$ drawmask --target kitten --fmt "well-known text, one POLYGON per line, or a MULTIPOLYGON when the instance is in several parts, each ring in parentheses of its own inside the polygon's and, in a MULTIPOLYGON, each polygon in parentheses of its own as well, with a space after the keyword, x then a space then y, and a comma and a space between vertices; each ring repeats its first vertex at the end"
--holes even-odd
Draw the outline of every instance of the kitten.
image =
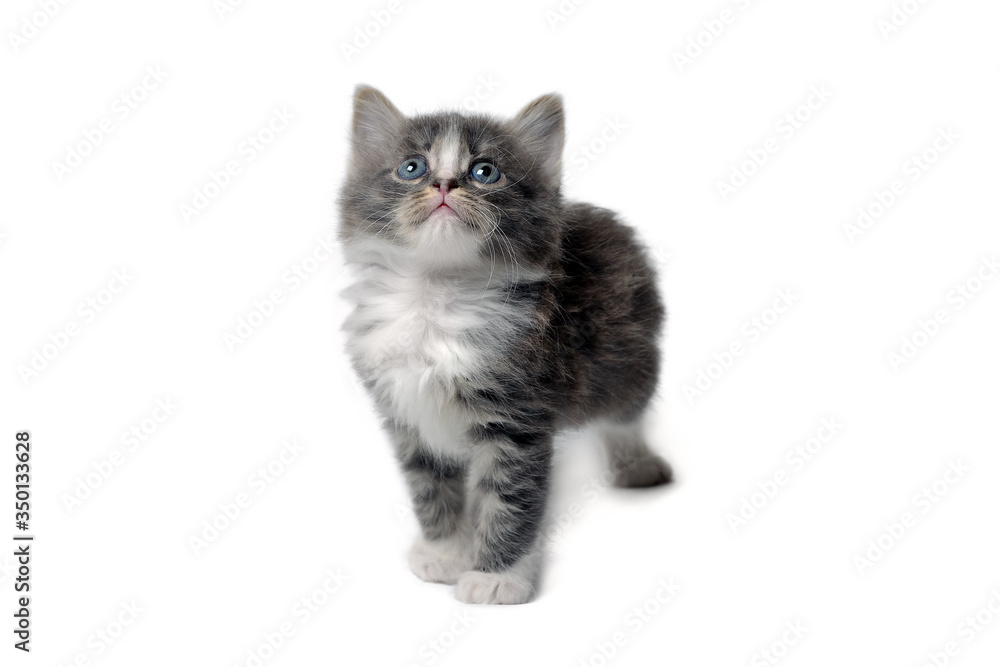
POLYGON ((532 596, 539 569, 541 528, 549 485, 553 435, 561 428, 593 422, 601 431, 618 485, 631 488, 669 483, 671 467, 647 447, 640 423, 656 387, 659 359, 657 343, 664 314, 652 270, 633 233, 608 210, 562 200, 560 193, 564 124, 561 98, 551 94, 536 99, 510 120, 448 112, 407 118, 376 89, 361 85, 355 91, 350 166, 340 199, 340 236, 347 262, 358 267, 357 279, 344 294, 357 305, 345 324, 353 365, 376 404, 408 482, 422 534, 409 553, 410 568, 423 580, 457 584, 456 597, 467 603, 525 603, 532 596))

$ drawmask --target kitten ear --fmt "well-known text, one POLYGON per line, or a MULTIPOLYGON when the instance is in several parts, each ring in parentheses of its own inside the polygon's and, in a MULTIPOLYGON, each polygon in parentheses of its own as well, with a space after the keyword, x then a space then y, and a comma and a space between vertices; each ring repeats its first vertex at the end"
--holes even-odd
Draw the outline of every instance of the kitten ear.
POLYGON ((388 98, 375 88, 364 84, 360 84, 355 88, 352 124, 352 133, 355 155, 361 152, 365 152, 368 147, 383 142, 386 137, 395 135, 400 124, 405 120, 405 116, 390 102, 388 98))
POLYGON ((564 115, 561 95, 547 94, 536 99, 523 108, 510 122, 513 133, 523 141, 536 160, 536 164, 551 181, 557 184, 561 178, 561 159, 564 146, 564 115))

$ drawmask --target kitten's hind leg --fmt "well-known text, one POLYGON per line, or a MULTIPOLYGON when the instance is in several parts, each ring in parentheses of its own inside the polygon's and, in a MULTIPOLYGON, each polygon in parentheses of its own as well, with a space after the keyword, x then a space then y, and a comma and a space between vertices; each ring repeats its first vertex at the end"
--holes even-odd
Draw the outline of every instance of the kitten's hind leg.
POLYGON ((410 569, 424 581, 454 584, 461 574, 472 568, 472 546, 465 516, 465 465, 459 462, 444 460, 424 446, 415 430, 395 423, 386 425, 394 440, 398 458, 410 488, 414 510, 422 531, 422 537, 415 541, 409 553, 410 569))
POLYGON ((615 486, 631 488, 656 486, 670 483, 674 477, 671 467, 665 460, 650 449, 645 438, 641 418, 630 421, 603 421, 596 427, 607 454, 610 467, 615 476, 615 486))

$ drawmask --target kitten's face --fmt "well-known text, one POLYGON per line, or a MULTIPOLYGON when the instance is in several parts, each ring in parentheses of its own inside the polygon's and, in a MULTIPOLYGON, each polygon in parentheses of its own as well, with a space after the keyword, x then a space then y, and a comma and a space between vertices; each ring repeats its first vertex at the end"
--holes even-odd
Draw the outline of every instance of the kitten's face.
POLYGON ((560 160, 563 144, 562 102, 555 96, 540 97, 510 121, 448 113, 405 118, 379 91, 364 86, 356 90, 350 171, 341 195, 342 239, 350 257, 401 251, 430 267, 459 267, 494 262, 510 267, 541 262, 554 251, 559 238, 558 219, 554 212, 559 202, 560 160))

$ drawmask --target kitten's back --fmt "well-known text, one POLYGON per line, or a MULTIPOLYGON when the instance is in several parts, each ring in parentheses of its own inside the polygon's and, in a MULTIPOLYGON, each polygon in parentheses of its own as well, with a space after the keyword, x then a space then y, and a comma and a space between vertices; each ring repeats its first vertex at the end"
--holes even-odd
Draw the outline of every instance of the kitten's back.
POLYGON ((567 203, 562 210, 563 231, 559 263, 553 278, 559 308, 552 321, 561 369, 568 376, 566 389, 571 390, 582 411, 593 417, 595 412, 609 416, 627 418, 642 411, 654 392, 659 368, 658 341, 665 311, 657 293, 655 273, 644 249, 637 240, 632 229, 618 221, 613 212, 584 203, 567 203))

